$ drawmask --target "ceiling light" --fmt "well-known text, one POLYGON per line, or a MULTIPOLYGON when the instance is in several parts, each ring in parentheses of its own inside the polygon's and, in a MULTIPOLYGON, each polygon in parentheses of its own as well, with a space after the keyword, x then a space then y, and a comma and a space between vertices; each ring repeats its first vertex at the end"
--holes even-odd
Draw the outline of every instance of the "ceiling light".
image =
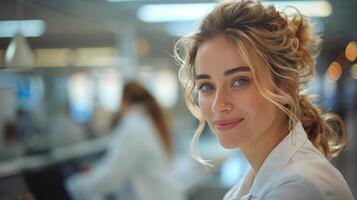
POLYGON ((341 65, 337 62, 335 62, 335 61, 331 63, 327 71, 327 75, 330 80, 334 81, 338 81, 340 78, 342 74, 342 69, 341 65))
POLYGON ((355 42, 353 41, 351 41, 347 46, 345 50, 345 56, 347 59, 348 60, 351 62, 352 62, 356 59, 357 55, 357 47, 355 42))
POLYGON ((198 25, 197 23, 193 22, 177 22, 173 23, 169 23, 165 25, 165 29, 166 33, 167 33, 172 36, 183 36, 193 32, 193 31, 197 29, 198 25))
MULTIPOLYGON (((296 8, 303 14, 310 17, 327 17, 331 15, 332 13, 332 8, 331 4, 327 1, 323 0, 319 0, 315 1, 269 1, 261 2, 265 5, 269 5, 273 4, 278 10, 282 10, 288 6, 292 6, 296 8)), ((296 11, 292 9, 289 9, 284 12, 288 14, 295 13, 296 11)))
POLYGON ((145 5, 139 8, 137 15, 140 20, 147 22, 164 22, 185 21, 193 21, 198 20, 204 16, 212 10, 215 4, 211 3, 193 3, 191 4, 161 4, 145 5))
POLYGON ((0 21, 0 37, 12 37, 17 33, 21 33, 23 36, 28 37, 37 37, 41 36, 45 32, 46 26, 45 22, 42 20, 4 20, 0 21))
POLYGON ((5 53, 5 63, 6 67, 19 68, 28 68, 33 67, 35 61, 34 60, 34 56, 32 51, 29 45, 24 37, 20 34, 16 34, 12 39, 5 53))
POLYGON ((0 30, 6 31, 10 31, 11 36, 13 36, 9 45, 6 50, 5 55, 5 66, 11 68, 25 69, 29 69, 33 67, 35 62, 34 55, 30 46, 27 42, 24 34, 26 31, 33 32, 33 24, 39 24, 43 25, 43 22, 34 21, 30 21, 30 23, 22 23, 24 22, 28 22, 27 20, 23 20, 23 0, 16 0, 16 8, 17 21, 3 21, 3 27, 0 26, 0 30))
POLYGON ((115 2, 113 3, 118 2, 146 2, 151 0, 106 0, 109 2, 115 2))
MULTIPOLYGON (((140 20, 147 22, 164 22, 187 21, 195 21, 200 19, 209 13, 213 9, 216 4, 214 3, 188 3, 186 4, 155 4, 145 5, 139 8, 137 16, 140 20)), ((265 5, 269 5, 273 4, 280 10, 284 9, 287 6, 293 6, 299 10, 303 14, 312 17, 326 17, 332 14, 332 8, 331 4, 327 1, 323 0, 317 1, 269 1, 261 2, 265 5)), ((293 11, 292 9, 285 11, 289 13, 289 12, 293 11)))

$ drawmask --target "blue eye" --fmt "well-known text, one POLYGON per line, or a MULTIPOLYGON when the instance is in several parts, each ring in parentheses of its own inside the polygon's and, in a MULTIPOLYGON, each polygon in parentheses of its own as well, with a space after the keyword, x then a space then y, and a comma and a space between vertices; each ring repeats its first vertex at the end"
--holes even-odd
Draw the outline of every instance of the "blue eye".
POLYGON ((233 86, 242 87, 243 87, 249 84, 249 80, 245 78, 240 78, 233 80, 233 86))
POLYGON ((198 87, 198 90, 201 92, 207 92, 214 89, 212 85, 208 83, 202 83, 204 84, 200 84, 198 87))

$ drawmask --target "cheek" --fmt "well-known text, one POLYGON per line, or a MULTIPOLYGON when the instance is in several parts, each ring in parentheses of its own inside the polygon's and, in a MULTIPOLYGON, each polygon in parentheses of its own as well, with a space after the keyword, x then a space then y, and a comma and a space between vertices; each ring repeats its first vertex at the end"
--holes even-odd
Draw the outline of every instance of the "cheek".
POLYGON ((241 95, 234 99, 240 99, 237 101, 237 106, 239 106, 239 109, 245 113, 249 116, 255 118, 255 119, 260 118, 264 118, 265 114, 270 114, 275 106, 269 101, 263 97, 257 89, 258 88, 254 88, 254 89, 247 92, 243 95, 241 95))
POLYGON ((210 98, 200 97, 199 95, 198 100, 198 102, 199 108, 201 112, 201 113, 205 119, 208 119, 211 111, 211 108, 212 102, 210 98))

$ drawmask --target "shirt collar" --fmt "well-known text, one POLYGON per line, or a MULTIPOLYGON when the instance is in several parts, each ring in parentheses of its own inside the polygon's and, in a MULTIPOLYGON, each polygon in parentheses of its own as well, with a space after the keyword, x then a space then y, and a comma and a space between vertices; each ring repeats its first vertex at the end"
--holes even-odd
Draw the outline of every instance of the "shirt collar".
POLYGON ((288 162, 302 145, 304 144, 307 139, 306 133, 300 121, 299 123, 298 121, 289 133, 273 150, 268 156, 261 167, 255 177, 254 172, 251 168, 240 185, 230 198, 235 199, 239 198, 246 199, 259 199, 259 193, 266 183, 271 179, 275 177, 277 173, 280 173, 282 169, 286 166, 288 162))
POLYGON ((253 184, 251 188, 250 193, 255 197, 259 197, 259 192, 264 185, 272 178, 276 177, 277 173, 280 173, 282 169, 286 166, 288 162, 302 145, 304 144, 307 139, 306 133, 301 123, 302 122, 298 122, 289 133, 273 150, 268 156, 261 167, 256 176, 253 184))

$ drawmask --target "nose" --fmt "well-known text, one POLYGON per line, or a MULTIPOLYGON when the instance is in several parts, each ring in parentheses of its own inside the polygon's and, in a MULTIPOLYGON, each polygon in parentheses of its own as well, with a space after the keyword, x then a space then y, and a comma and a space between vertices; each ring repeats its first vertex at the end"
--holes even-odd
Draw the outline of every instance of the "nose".
POLYGON ((228 113, 233 109, 233 105, 231 101, 230 97, 227 91, 224 90, 226 89, 221 88, 223 89, 217 89, 213 104, 212 103, 211 110, 215 113, 228 113))

